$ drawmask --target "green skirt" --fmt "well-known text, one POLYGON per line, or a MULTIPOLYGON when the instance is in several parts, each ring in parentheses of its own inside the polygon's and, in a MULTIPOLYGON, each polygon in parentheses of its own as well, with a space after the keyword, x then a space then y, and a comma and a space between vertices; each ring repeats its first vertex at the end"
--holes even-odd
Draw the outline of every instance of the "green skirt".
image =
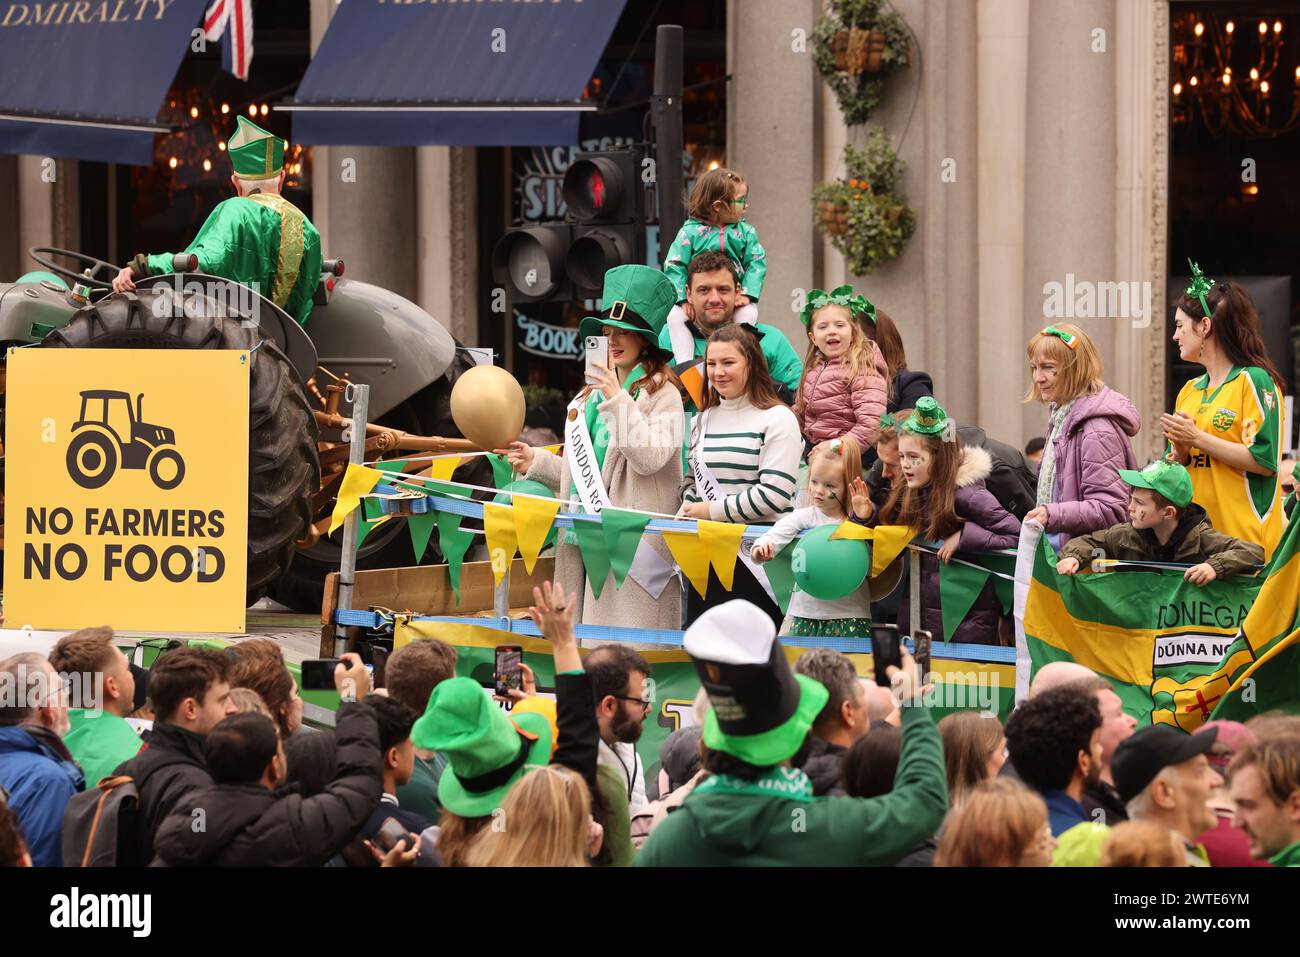
POLYGON ((788 635, 794 637, 810 637, 814 638, 837 637, 870 637, 871 619, 865 618, 815 619, 792 616, 788 635))

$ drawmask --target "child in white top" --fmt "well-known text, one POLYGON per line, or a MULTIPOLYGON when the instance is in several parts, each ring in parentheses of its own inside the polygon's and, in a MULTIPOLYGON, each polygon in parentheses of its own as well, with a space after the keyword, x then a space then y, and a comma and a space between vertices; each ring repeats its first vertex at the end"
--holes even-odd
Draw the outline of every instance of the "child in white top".
MULTIPOLYGON (((751 556, 755 561, 766 562, 804 530, 827 524, 839 524, 849 519, 864 522, 871 517, 873 510, 866 485, 862 478, 861 449, 853 438, 845 437, 820 443, 809 454, 809 496, 813 505, 794 510, 783 517, 753 545, 751 556)), ((831 600, 817 599, 795 587, 788 606, 789 626, 785 634, 804 637, 864 637, 870 634, 870 598, 868 584, 865 579, 861 586, 842 598, 831 600)))

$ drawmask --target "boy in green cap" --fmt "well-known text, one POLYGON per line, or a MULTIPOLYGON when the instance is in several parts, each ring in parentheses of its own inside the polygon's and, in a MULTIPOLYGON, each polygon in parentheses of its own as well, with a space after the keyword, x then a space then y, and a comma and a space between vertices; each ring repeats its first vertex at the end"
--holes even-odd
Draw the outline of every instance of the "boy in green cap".
MULTIPOLYGON (((227 146, 233 169, 231 180, 237 195, 217 205, 185 252, 198 256, 198 271, 250 286, 303 325, 310 314, 322 267, 320 233, 303 213, 280 195, 285 181, 284 160, 285 142, 240 116, 237 130, 227 146)), ((140 254, 112 280, 114 292, 134 290, 136 279, 173 273, 173 253, 140 254)))
POLYGON ((1265 560, 1263 547, 1222 534, 1213 528, 1203 507, 1192 502, 1193 491, 1190 476, 1182 465, 1160 458, 1140 470, 1119 469, 1120 478, 1131 487, 1129 510, 1131 521, 1070 540, 1062 550, 1057 573, 1071 576, 1098 557, 1116 561, 1146 561, 1194 564, 1184 573, 1184 579, 1200 586, 1221 577, 1250 572, 1265 560))

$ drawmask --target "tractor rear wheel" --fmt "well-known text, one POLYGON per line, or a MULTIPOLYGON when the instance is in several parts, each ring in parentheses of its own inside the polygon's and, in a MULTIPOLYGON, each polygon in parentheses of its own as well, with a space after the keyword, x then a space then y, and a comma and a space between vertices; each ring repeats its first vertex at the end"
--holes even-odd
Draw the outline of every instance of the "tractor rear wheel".
MULTIPOLYGON (((263 338, 254 326, 211 314, 174 316, 171 306, 156 313, 153 307, 159 291, 144 285, 134 293, 114 294, 78 312, 64 328, 53 331, 42 341, 42 347, 79 348, 240 349, 251 350, 249 429, 249 496, 247 597, 249 605, 260 599, 289 566, 297 540, 304 537, 311 520, 311 498, 319 486, 320 473, 316 450, 318 431, 297 372, 274 343, 263 338)), ((173 481, 174 466, 163 474, 164 481, 173 481)))
MULTIPOLYGON (((457 379, 475 364, 466 353, 459 351, 447 372, 378 419, 377 424, 423 436, 460 437, 450 412, 450 393, 457 379)), ((271 598, 297 611, 312 612, 321 610, 325 577, 340 568, 342 529, 330 536, 324 536, 311 547, 296 553, 288 572, 268 591, 271 598)), ((438 564, 444 560, 437 548, 437 536, 430 540, 422 560, 416 560, 406 521, 391 521, 374 529, 357 550, 357 569, 406 567, 418 564, 438 564)), ((493 485, 491 468, 485 457, 478 456, 456 470, 453 480, 487 486, 493 485)), ((430 454, 413 451, 412 457, 430 454)))

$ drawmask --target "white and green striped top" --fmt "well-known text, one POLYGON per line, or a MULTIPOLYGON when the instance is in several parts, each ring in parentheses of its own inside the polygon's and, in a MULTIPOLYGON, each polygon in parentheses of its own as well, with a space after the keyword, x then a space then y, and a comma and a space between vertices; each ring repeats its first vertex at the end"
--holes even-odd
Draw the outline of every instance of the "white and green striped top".
MULTIPOLYGON (((774 521, 791 508, 797 485, 797 478, 803 443, 796 417, 787 406, 781 404, 760 411, 745 397, 722 401, 709 411, 707 417, 707 434, 700 436, 699 423, 705 416, 697 416, 690 452, 692 458, 702 454, 704 463, 713 474, 723 498, 710 504, 710 516, 713 520, 751 524, 774 521)), ((702 501, 690 469, 682 499, 687 503, 702 501)))

